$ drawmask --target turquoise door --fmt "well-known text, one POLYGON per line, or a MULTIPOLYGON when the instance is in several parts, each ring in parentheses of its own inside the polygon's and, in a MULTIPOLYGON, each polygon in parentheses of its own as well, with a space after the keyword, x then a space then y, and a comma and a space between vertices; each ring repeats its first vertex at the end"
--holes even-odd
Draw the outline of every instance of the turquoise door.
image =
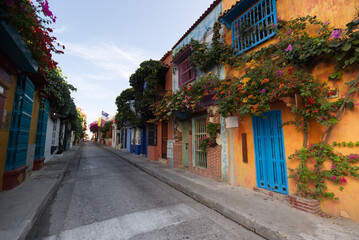
POLYGON ((187 120, 183 122, 183 131, 182 135, 183 147, 183 165, 184 167, 188 167, 189 165, 189 131, 189 120, 187 120))
POLYGON ((49 104, 48 100, 45 100, 44 107, 40 108, 38 116, 38 121, 36 135, 35 155, 34 159, 40 159, 44 157, 44 153, 46 138, 47 124, 49 109, 49 104))
POLYGON ((280 110, 277 110, 264 113, 264 118, 260 117, 252 117, 253 122, 255 153, 255 159, 257 183, 258 187, 281 193, 288 194, 287 172, 284 146, 284 142, 282 126, 282 119, 280 110))
POLYGON ((26 165, 26 161, 30 128, 32 115, 33 102, 35 87, 28 77, 22 76, 18 78, 14 99, 8 143, 5 168, 7 170, 13 170, 26 165))

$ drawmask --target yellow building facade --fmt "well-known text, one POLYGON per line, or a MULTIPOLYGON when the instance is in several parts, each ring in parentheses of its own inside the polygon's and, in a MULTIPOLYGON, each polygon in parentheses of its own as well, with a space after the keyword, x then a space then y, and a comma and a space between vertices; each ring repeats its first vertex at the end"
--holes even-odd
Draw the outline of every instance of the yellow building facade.
MULTIPOLYGON (((256 179, 258 168, 256 165, 255 142, 255 130, 256 126, 252 117, 238 117, 238 127, 228 130, 228 152, 233 162, 233 169, 229 170, 228 174, 233 175, 234 183, 249 189, 263 188, 256 179), (244 156, 243 141, 246 141, 247 150, 246 148, 247 161, 242 157, 244 156)), ((357 13, 355 7, 359 6, 359 0, 352 1, 340 0, 336 1, 316 0, 311 1, 289 0, 275 0, 276 10, 276 16, 284 20, 289 20, 300 16, 315 15, 321 20, 328 22, 336 28, 344 29, 346 24, 351 21, 357 13)), ((330 200, 326 199, 320 201, 322 211, 335 216, 341 216, 359 222, 359 206, 357 203, 357 196, 359 196, 359 179, 348 176, 343 191, 339 191, 337 186, 330 182, 327 183, 328 191, 335 193, 339 200, 330 200)), ((287 195, 294 195, 297 191, 297 184, 292 178, 288 178, 289 172, 288 168, 294 168, 298 167, 298 161, 288 159, 288 156, 294 154, 297 149, 301 149, 303 145, 304 133, 298 130, 292 125, 284 125, 282 129, 283 139, 286 179, 287 183, 282 191, 287 195)), ((359 141, 359 126, 357 123, 359 115, 359 108, 357 107, 352 110, 347 109, 341 117, 339 123, 335 125, 329 139, 328 144, 335 142, 355 142, 359 141)), ((340 80, 334 81, 328 81, 328 77, 333 71, 335 65, 325 62, 321 62, 314 67, 312 74, 322 82, 328 82, 328 86, 332 89, 336 89, 338 94, 333 101, 346 95, 348 91, 348 87, 345 83, 355 79, 358 75, 359 71, 355 69, 344 73, 340 80)), ((309 125, 308 136, 308 143, 316 143, 323 141, 323 137, 328 127, 322 126, 318 123, 312 121, 309 125)), ((222 17, 241 3, 246 8, 245 12, 250 10, 254 5, 262 1, 247 1, 223 0, 223 12, 222 17), (251 2, 246 7, 244 2, 251 2)), ((280 112, 282 122, 293 121, 295 116, 283 101, 283 103, 272 104, 271 111, 280 112)), ((359 147, 335 147, 335 150, 343 154, 359 153, 359 147)), ((232 33, 231 29, 227 27, 223 27, 223 34, 226 45, 232 45, 232 33)), ((277 40, 269 39, 248 51, 253 52, 277 40)), ((226 66, 226 74, 230 75, 241 76, 244 72, 232 70, 226 66)), ((359 100, 359 95, 356 93, 350 97, 359 100)), ((237 19, 244 13, 242 12, 237 19)), ((245 52, 241 54, 246 54, 249 52, 245 52)))

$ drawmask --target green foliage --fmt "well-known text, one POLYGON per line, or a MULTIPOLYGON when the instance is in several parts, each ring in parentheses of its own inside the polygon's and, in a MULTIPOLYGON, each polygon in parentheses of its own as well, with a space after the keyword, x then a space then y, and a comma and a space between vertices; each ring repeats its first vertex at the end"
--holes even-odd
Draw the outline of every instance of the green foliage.
POLYGON ((32 53, 39 66, 40 72, 46 71, 46 69, 56 69, 57 62, 52 59, 52 53, 63 53, 63 51, 55 48, 60 45, 64 49, 65 47, 57 43, 56 42, 56 38, 50 35, 53 31, 48 25, 55 22, 56 18, 49 9, 48 2, 43 0, 37 0, 35 5, 34 1, 20 0, 8 0, 6 1, 0 1, 0 21, 4 20, 6 23, 11 24, 15 27, 32 53))
POLYGON ((137 117, 133 111, 131 109, 131 102, 134 101, 134 92, 132 88, 122 91, 121 93, 116 99, 117 111, 117 115, 116 113, 115 119, 117 126, 120 128, 124 126, 129 122, 134 123, 132 122, 137 122, 137 117))
POLYGON ((78 140, 82 135, 82 124, 83 120, 76 108, 73 97, 71 96, 71 92, 77 90, 74 86, 66 82, 65 78, 62 74, 61 69, 56 69, 52 70, 47 70, 44 75, 49 82, 45 87, 40 93, 40 102, 43 108, 43 105, 45 98, 52 98, 55 100, 51 103, 51 107, 60 115, 64 118, 69 120, 71 124, 72 128, 71 130, 75 131, 76 137, 78 140))
POLYGON ((220 32, 222 24, 218 21, 213 25, 213 33, 212 42, 209 44, 205 42, 200 42, 192 39, 189 44, 192 48, 193 52, 190 57, 190 62, 192 67, 199 69, 203 71, 207 71, 211 69, 214 65, 226 63, 232 65, 234 61, 233 49, 232 46, 225 45, 220 39, 221 37, 220 32))
POLYGON ((138 124, 142 124, 149 120, 149 119, 153 118, 153 113, 150 109, 150 106, 155 103, 157 94, 157 90, 160 85, 164 85, 165 75, 168 69, 168 66, 162 64, 161 62, 153 60, 148 60, 141 63, 139 68, 131 75, 130 80, 130 84, 133 88, 134 98, 134 106, 139 117, 138 124), (146 83, 146 88, 144 87, 146 83))
POLYGON ((201 102, 208 100, 212 100, 215 88, 219 86, 220 81, 217 76, 213 75, 210 72, 208 75, 195 80, 195 81, 183 87, 174 93, 170 92, 167 93, 162 100, 153 105, 151 109, 153 110, 155 118, 151 120, 154 122, 159 121, 168 120, 171 115, 177 112, 191 112, 201 108, 201 102))
POLYGON ((100 132, 105 133, 110 130, 110 129, 112 125, 112 121, 106 121, 103 127, 100 127, 100 132))
POLYGON ((298 190, 297 194, 303 197, 316 199, 327 198, 338 200, 338 199, 333 192, 328 192, 326 184, 327 181, 331 181, 336 185, 341 185, 338 190, 342 191, 344 188, 341 186, 347 183, 347 177, 351 176, 359 179, 359 175, 358 173, 359 167, 352 165, 358 162, 359 158, 358 154, 352 154, 345 156, 339 153, 335 153, 330 145, 325 145, 321 143, 317 144, 310 144, 309 146, 296 151, 297 152, 288 158, 301 161, 299 165, 296 169, 289 169, 291 172, 289 177, 294 179, 297 182, 298 190), (324 167, 325 162, 330 162, 331 166, 329 170, 324 167))
POLYGON ((287 101, 292 99, 293 103, 286 105, 292 108, 292 111, 296 116, 295 122, 289 122, 294 124, 299 128, 305 128, 304 122, 313 119, 324 125, 328 126, 337 123, 335 117, 331 113, 336 110, 337 102, 332 103, 326 100, 329 90, 326 85, 313 78, 311 74, 305 72, 299 68, 295 69, 289 66, 277 66, 272 60, 262 61, 257 61, 252 60, 246 66, 247 68, 246 73, 241 78, 233 78, 223 81, 218 89, 216 89, 216 96, 219 100, 219 113, 225 117, 235 112, 241 116, 260 116, 265 112, 271 109, 271 105, 279 101, 287 101), (303 99, 304 105, 300 107, 296 107, 294 103, 294 95, 297 94, 303 99))
POLYGON ((359 141, 358 141, 355 143, 351 141, 347 142, 343 141, 342 143, 338 143, 334 141, 332 144, 333 147, 337 146, 341 147, 339 146, 348 147, 355 147, 353 146, 358 147, 359 145, 359 141))
POLYGON ((208 146, 213 147, 217 145, 216 143, 216 139, 217 133, 218 133, 220 128, 220 124, 208 122, 206 128, 207 126, 207 136, 204 137, 199 139, 200 143, 199 145, 200 149, 204 152, 208 152, 207 151, 208 146))

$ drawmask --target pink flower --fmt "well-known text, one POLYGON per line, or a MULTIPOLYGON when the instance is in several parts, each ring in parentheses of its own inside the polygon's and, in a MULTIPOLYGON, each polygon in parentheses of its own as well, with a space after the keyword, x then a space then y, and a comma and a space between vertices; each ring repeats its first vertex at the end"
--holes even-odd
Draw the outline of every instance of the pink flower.
POLYGON ((284 74, 279 70, 278 69, 276 76, 279 76, 284 74))
POLYGON ((290 35, 293 30, 291 29, 289 29, 287 33, 287 35, 290 35))
POLYGON ((337 180, 337 177, 336 176, 332 176, 331 179, 333 180, 337 180))
POLYGON ((334 169, 337 167, 334 165, 332 165, 331 168, 334 169))
POLYGON ((291 49, 292 51, 292 45, 290 43, 286 49, 286 52, 290 51, 291 49))
POLYGON ((330 24, 330 22, 326 22, 323 24, 328 25, 330 24))
POLYGON ((348 182, 347 181, 343 176, 340 180, 340 182, 344 184, 348 182))
POLYGON ((265 93, 266 89, 262 89, 261 92, 264 93, 265 93))
POLYGON ((335 30, 334 29, 331 35, 330 38, 334 38, 337 39, 341 37, 342 35, 341 34, 341 30, 339 29, 335 30))

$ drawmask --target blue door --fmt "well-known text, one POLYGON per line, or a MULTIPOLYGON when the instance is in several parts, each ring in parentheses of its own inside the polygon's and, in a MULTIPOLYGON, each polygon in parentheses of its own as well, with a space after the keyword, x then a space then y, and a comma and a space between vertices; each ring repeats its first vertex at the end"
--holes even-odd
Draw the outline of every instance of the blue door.
POLYGON ((18 79, 14 99, 13 109, 12 113, 8 144, 6 158, 5 170, 13 170, 26 165, 26 161, 30 128, 31 123, 33 103, 34 93, 35 87, 28 77, 24 76, 20 76, 18 79))
POLYGON ((257 183, 258 187, 281 193, 288 194, 287 172, 286 163, 282 125, 282 119, 280 110, 277 110, 263 113, 264 117, 252 117, 253 122, 255 153, 255 159, 257 183))
POLYGON ((38 116, 38 121, 36 135, 35 155, 35 159, 40 159, 44 157, 44 153, 46 138, 47 124, 49 108, 49 104, 48 100, 45 100, 44 107, 40 108, 38 116))

